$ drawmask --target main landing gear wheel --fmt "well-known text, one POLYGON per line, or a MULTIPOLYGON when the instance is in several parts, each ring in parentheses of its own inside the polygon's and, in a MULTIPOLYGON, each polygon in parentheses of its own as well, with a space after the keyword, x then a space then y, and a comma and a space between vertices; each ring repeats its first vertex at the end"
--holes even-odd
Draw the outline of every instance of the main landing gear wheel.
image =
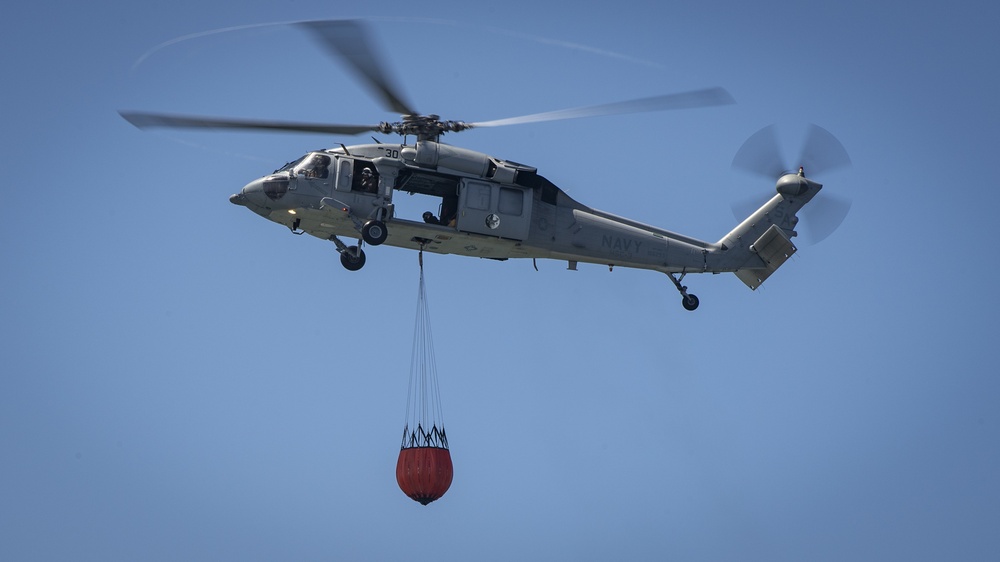
POLYGON ((387 238, 387 231, 386 226, 382 221, 371 219, 366 222, 361 229, 362 239, 367 243, 373 246, 381 245, 387 238))
POLYGON ((682 298, 682 305, 685 309, 689 311, 693 311, 697 309, 699 305, 699 301, 698 297, 692 294, 688 294, 682 298))
POLYGON ((358 271, 366 264, 366 257, 364 252, 359 246, 350 246, 340 253, 340 259, 343 266, 350 271, 358 271))

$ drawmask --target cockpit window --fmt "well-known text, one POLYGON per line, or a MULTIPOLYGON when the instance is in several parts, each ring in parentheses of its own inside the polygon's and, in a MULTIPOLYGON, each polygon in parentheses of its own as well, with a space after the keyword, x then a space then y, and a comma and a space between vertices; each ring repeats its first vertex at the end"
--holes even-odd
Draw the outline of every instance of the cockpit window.
POLYGON ((290 170, 294 168, 306 158, 306 155, 295 160, 289 162, 277 170, 276 169, 275 173, 290 170))
POLYGON ((310 179, 319 178, 327 178, 329 174, 329 166, 331 162, 331 157, 324 154, 314 153, 302 159, 301 163, 295 167, 296 174, 301 174, 310 179))

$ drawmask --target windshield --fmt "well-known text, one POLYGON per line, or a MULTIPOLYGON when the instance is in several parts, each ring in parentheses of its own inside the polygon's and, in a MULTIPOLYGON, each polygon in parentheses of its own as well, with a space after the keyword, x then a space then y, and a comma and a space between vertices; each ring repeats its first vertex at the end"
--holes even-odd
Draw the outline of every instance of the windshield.
POLYGON ((312 153, 302 158, 297 165, 294 166, 295 175, 303 175, 307 178, 324 178, 328 177, 331 159, 328 155, 316 153, 312 153))
POLYGON ((292 169, 306 158, 306 155, 293 161, 288 162, 280 168, 274 171, 275 173, 283 171, 287 171, 292 169))

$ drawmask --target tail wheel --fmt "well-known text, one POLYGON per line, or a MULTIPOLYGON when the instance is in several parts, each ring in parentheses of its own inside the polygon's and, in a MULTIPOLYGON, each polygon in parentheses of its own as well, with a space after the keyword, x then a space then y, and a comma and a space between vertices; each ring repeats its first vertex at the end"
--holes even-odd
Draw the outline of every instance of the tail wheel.
POLYGON ((381 245, 387 239, 387 229, 385 224, 381 221, 373 219, 366 222, 363 226, 361 230, 362 237, 365 242, 373 246, 381 245))
POLYGON ((682 305, 686 310, 693 311, 699 307, 699 300, 695 295, 687 293, 687 287, 681 284, 681 281, 687 274, 682 272, 679 279, 674 273, 666 273, 682 296, 682 305))
POLYGON ((352 271, 360 270, 366 264, 366 257, 364 251, 357 246, 350 246, 340 253, 340 260, 345 269, 352 271))

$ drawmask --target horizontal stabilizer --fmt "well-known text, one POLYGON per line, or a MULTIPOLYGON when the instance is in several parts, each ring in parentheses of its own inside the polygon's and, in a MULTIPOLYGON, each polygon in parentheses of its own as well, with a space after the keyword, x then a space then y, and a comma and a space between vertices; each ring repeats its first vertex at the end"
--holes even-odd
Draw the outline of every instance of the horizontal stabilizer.
POLYGON ((776 225, 772 225, 767 231, 750 246, 750 250, 755 254, 746 266, 735 272, 736 276, 747 285, 750 289, 754 290, 758 287, 789 258, 798 250, 782 229, 776 225), (760 264, 760 267, 754 267, 755 262, 760 264))

